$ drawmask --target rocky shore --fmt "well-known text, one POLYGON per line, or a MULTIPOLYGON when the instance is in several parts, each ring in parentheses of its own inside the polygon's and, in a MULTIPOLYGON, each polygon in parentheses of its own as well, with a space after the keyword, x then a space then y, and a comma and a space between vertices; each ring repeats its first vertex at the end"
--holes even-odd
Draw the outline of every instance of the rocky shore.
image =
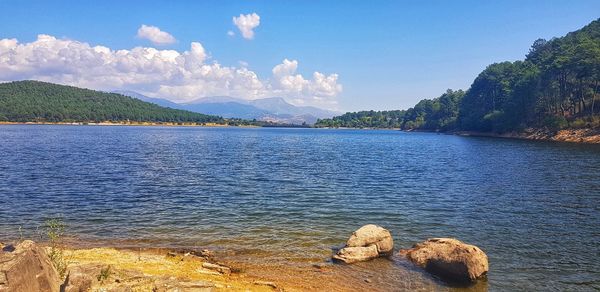
POLYGON ((197 253, 190 252, 158 251, 146 251, 118 250, 113 248, 69 249, 64 250, 65 259, 68 263, 66 274, 61 277, 49 257, 47 248, 28 240, 26 240, 15 245, 1 245, 0 262, 0 292, 25 292, 46 291, 50 292, 109 291, 207 291, 223 290, 244 291, 272 291, 280 289, 275 283, 257 278, 251 278, 239 273, 233 268, 213 260, 209 251, 197 253))
POLYGON ((579 143, 600 144, 600 129, 585 128, 581 129, 567 129, 555 131, 544 129, 535 129, 531 128, 520 132, 513 132, 498 134, 499 133, 479 132, 472 132, 464 131, 454 132, 453 134, 464 136, 489 137, 520 139, 532 140, 549 141, 566 142, 579 143))
MULTIPOLYGON (((434 275, 450 283, 472 284, 485 277, 489 269, 488 259, 486 254, 479 248, 473 245, 466 244, 456 239, 450 238, 431 238, 421 243, 415 244, 412 248, 400 250, 399 255, 406 258, 417 266, 434 275)), ((380 226, 370 224, 357 229, 349 238, 344 248, 340 249, 332 258, 349 264, 358 262, 371 260, 380 257, 390 256, 393 251, 393 238, 388 230, 380 226)))
POLYGON ((253 265, 245 265, 240 262, 225 262, 209 250, 117 249, 108 247, 90 248, 61 248, 60 259, 66 265, 57 264, 53 246, 49 247, 27 240, 12 244, 0 244, 0 292, 67 291, 215 291, 222 290, 245 291, 336 291, 438 290, 440 285, 458 283, 463 287, 470 286, 473 291, 487 291, 486 275, 489 269, 486 254, 478 247, 450 238, 432 238, 407 249, 401 249, 394 254, 394 242, 391 232, 380 226, 368 224, 353 232, 343 248, 336 251, 332 257, 333 261, 325 260, 307 265, 279 264, 258 261, 253 265), (416 267, 406 269, 408 264, 416 267))

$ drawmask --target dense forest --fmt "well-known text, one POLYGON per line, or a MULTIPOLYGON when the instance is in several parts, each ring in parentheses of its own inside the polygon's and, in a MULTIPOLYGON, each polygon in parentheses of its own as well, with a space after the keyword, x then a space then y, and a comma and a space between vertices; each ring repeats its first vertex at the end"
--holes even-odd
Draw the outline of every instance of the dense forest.
POLYGON ((18 81, 0 84, 0 121, 25 122, 89 122, 120 121, 153 122, 188 123, 225 123, 225 120, 220 117, 167 108, 114 93, 109 93, 37 81, 18 81))
POLYGON ((443 131, 459 130, 493 132, 520 131, 528 127, 553 129, 591 127, 600 127, 600 30, 600 20, 596 20, 578 31, 572 32, 563 37, 549 40, 537 39, 523 61, 497 63, 490 65, 476 77, 470 88, 466 92, 449 90, 438 98, 421 100, 417 105, 407 110, 391 111, 367 111, 347 114, 329 119, 319 120, 315 126, 320 127, 353 127, 394 128, 443 131))
POLYGON ((386 111, 372 111, 349 112, 331 119, 319 119, 315 125, 317 127, 337 127, 366 128, 400 128, 402 125, 406 111, 402 110, 386 111))

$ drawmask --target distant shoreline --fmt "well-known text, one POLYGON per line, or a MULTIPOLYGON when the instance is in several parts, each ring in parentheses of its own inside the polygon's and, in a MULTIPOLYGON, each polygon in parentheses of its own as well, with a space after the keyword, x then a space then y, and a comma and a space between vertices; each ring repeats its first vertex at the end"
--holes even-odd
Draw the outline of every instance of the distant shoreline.
POLYGON ((543 129, 535 129, 531 128, 521 132, 494 133, 490 132, 464 131, 452 131, 446 132, 430 130, 405 130, 397 128, 362 128, 340 127, 336 128, 332 127, 324 127, 321 129, 344 129, 367 130, 393 130, 405 132, 414 132, 435 133, 468 137, 482 137, 501 138, 527 140, 565 142, 571 143, 594 144, 600 144, 600 129, 594 128, 572 129, 564 129, 556 131, 552 131, 543 129))
POLYGON ((184 127, 238 127, 257 128, 261 126, 247 125, 240 125, 234 126, 225 124, 211 123, 184 123, 162 122, 107 122, 109 121, 101 122, 11 122, 1 121, 0 125, 62 125, 85 126, 161 126, 184 127))
POLYGON ((467 131, 458 131, 449 134, 452 134, 462 136, 485 137, 516 139, 527 140, 546 141, 563 142, 589 144, 600 144, 600 129, 593 129, 588 128, 584 129, 565 129, 556 131, 552 131, 540 129, 531 129, 521 132, 511 132, 499 134, 494 133, 467 131))
MULTIPOLYGON (((589 144, 600 144, 600 129, 585 128, 583 129, 566 129, 555 131, 531 128, 521 132, 496 133, 490 132, 464 131, 459 131, 443 132, 428 130, 404 130, 397 128, 375 128, 329 127, 311 127, 317 129, 365 130, 389 130, 407 132, 423 132, 436 133, 469 137, 484 137, 514 139, 526 140, 547 141, 576 143, 589 144)), ((179 127, 228 127, 251 128, 261 128, 261 126, 249 125, 232 125, 213 123, 184 123, 162 122, 59 122, 11 122, 1 121, 0 125, 62 125, 85 126, 156 126, 179 127)))

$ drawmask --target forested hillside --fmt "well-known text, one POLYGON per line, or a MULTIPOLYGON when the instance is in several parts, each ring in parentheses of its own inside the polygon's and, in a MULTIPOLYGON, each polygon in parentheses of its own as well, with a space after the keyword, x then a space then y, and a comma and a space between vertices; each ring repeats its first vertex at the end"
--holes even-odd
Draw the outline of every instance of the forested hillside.
POLYGON ((331 119, 320 119, 315 126, 320 127, 337 127, 364 128, 400 128, 402 125, 406 111, 402 110, 395 110, 393 111, 368 111, 352 112, 346 113, 340 116, 337 116, 331 119))
POLYGON ((167 108, 114 93, 109 93, 37 81, 19 81, 0 84, 0 121, 25 122, 93 122, 116 121, 161 122, 167 122, 178 123, 182 122, 201 123, 226 123, 220 117, 167 108))
POLYGON ((349 113, 329 120, 321 120, 315 125, 321 127, 370 127, 385 128, 398 127, 404 129, 435 130, 443 131, 458 130, 493 132, 519 131, 528 127, 553 129, 591 127, 600 127, 600 44, 600 20, 596 20, 578 31, 572 32, 563 37, 549 40, 537 39, 523 61, 497 63, 490 65, 480 73, 466 92, 450 90, 438 98, 422 100, 414 107, 404 111, 372 112, 349 113), (371 121, 364 123, 358 121, 371 121))

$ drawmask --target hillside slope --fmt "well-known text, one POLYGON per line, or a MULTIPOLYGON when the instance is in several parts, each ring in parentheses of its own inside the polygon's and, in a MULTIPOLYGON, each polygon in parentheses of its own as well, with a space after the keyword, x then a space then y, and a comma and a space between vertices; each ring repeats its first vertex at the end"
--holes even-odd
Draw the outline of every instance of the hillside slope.
POLYGON ((226 122, 221 117, 207 115, 163 107, 119 94, 115 93, 109 93, 37 81, 16 81, 0 84, 0 121, 21 122, 91 122, 114 121, 163 122, 222 123, 226 122))
POLYGON ((438 98, 422 100, 411 109, 398 111, 348 113, 331 119, 318 120, 316 127, 355 127, 400 128, 407 130, 448 131, 469 131, 487 133, 520 133, 528 129, 544 129, 555 132, 562 129, 600 129, 600 18, 578 30, 561 37, 548 40, 541 39, 535 40, 523 61, 505 62, 495 63, 488 66, 477 76, 470 87, 466 92, 449 90, 438 98))

